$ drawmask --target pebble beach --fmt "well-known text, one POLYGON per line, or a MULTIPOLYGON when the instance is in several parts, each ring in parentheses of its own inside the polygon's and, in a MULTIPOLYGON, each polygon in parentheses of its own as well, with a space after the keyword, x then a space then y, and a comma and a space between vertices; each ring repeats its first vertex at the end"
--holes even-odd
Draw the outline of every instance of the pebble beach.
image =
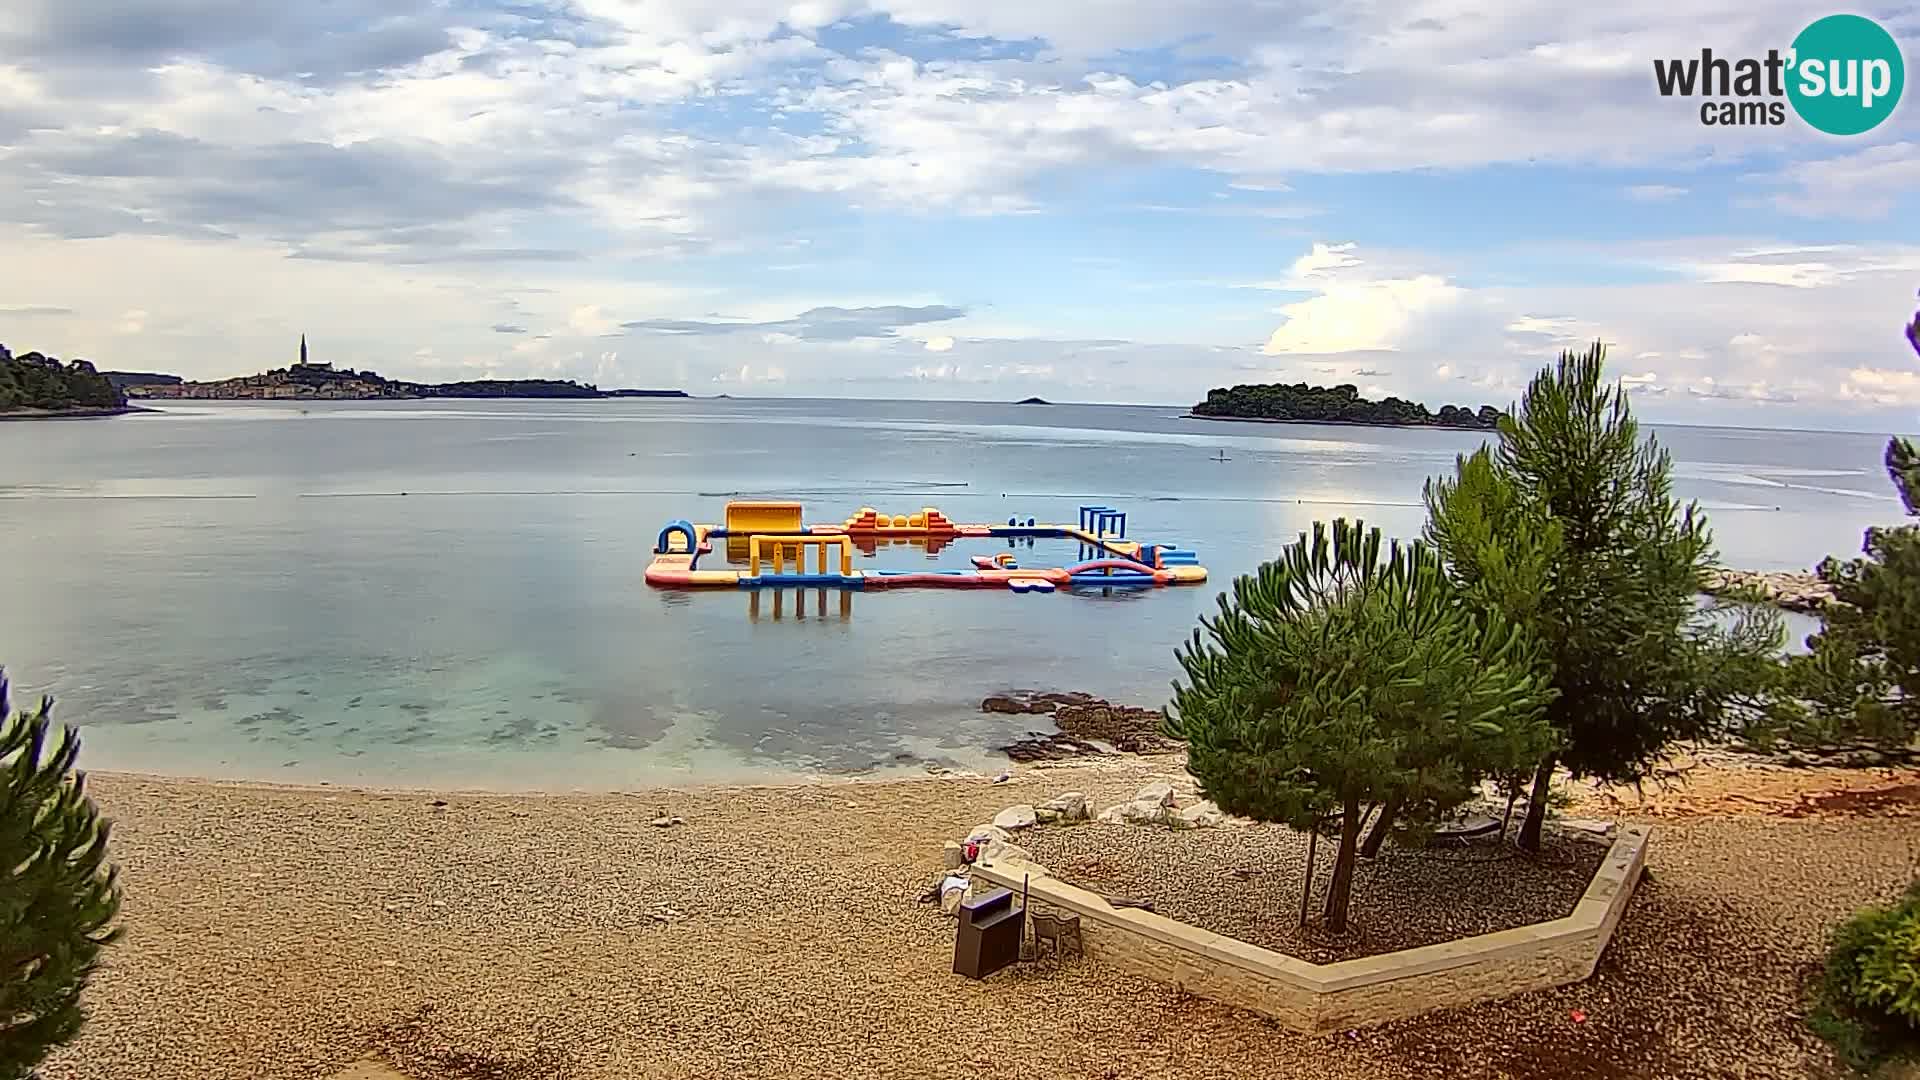
MULTIPOLYGON (((125 934, 88 990, 89 1026, 42 1070, 48 1080, 333 1080, 501 1080, 700 1077, 1410 1077, 1619 1078, 1825 1075, 1831 1060, 1798 1020, 1800 992, 1830 925, 1860 905, 1892 896, 1920 864, 1920 833, 1908 818, 1920 771, 1887 769, 1767 771, 1767 803, 1707 799, 1669 813, 1658 792, 1641 808, 1657 824, 1648 873, 1596 977, 1583 984, 1359 1032, 1315 1037, 1073 957, 1020 966, 978 984, 951 974, 953 923, 919 898, 941 875, 941 845, 1009 805, 1078 789, 1099 805, 1129 797, 1144 781, 1179 778, 1177 758, 1125 758, 1021 769, 1005 784, 976 777, 538 796, 301 788, 104 774, 89 783, 115 824, 114 849, 126 885, 125 934), (1805 799, 1826 791, 1893 791, 1894 812, 1872 798, 1805 799)), ((1739 789, 1747 779, 1720 768, 1693 773, 1698 790, 1739 789)), ((1604 806, 1610 797, 1588 792, 1575 808, 1604 806)))

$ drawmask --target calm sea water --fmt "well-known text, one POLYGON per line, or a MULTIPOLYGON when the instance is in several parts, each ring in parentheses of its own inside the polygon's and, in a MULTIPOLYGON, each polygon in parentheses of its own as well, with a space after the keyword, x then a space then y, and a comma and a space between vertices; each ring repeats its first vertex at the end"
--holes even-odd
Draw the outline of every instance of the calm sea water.
MULTIPOLYGON (((198 405, 108 421, 0 424, 0 655, 22 696, 55 693, 61 718, 83 726, 89 767, 229 777, 491 788, 583 788, 916 768, 925 760, 986 768, 985 747, 1026 730, 1022 719, 978 714, 980 697, 1007 687, 1075 689, 1157 706, 1177 672, 1173 652, 1229 579, 1262 563, 1315 519, 1357 515, 1403 537, 1419 532, 1421 484, 1481 441, 1472 433, 1190 422, 1174 407, 1032 406, 906 402, 693 400, 198 405), (640 580, 654 536, 670 518, 718 521, 728 498, 800 498, 811 521, 838 521, 863 504, 898 513, 934 504, 956 520, 1073 521, 1082 502, 1126 509, 1133 536, 1195 548, 1214 575, 1209 586, 1090 597, 923 590, 853 595, 656 592, 640 580)), ((1656 431, 1677 458, 1677 488, 1709 508, 1726 563, 1760 569, 1804 568, 1828 552, 1853 553, 1866 526, 1900 520, 1879 462, 1883 438, 1848 434, 1669 427, 1656 431)), ((960 565, 1005 543, 974 540, 938 553, 887 548, 867 565, 960 565)), ((1074 558, 1073 545, 1046 542, 1017 552, 1033 564, 1074 558)))

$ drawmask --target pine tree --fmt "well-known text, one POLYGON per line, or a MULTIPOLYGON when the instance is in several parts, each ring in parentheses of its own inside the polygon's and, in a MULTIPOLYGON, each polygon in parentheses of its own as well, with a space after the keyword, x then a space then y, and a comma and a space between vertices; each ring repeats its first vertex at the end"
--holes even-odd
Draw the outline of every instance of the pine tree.
MULTIPOLYGON (((1876 527, 1866 530, 1861 557, 1844 561, 1829 557, 1815 568, 1820 579, 1831 587, 1837 603, 1821 611, 1822 629, 1807 639, 1808 652, 1788 661, 1787 699, 1781 706, 1789 736, 1800 742, 1831 743, 1859 739, 1904 746, 1920 729, 1920 524, 1890 528, 1876 527)), ((1920 517, 1920 454, 1909 441, 1894 436, 1887 445, 1883 463, 1909 517, 1920 517)), ((1920 312, 1916 314, 1905 335, 1920 355, 1920 312)))
POLYGON ((11 714, 4 673, 0 673, 0 769, 4 769, 4 789, 0 791, 0 855, 8 869, 0 881, 0 1079, 26 1078, 51 1049, 75 1037, 84 1020, 79 998, 103 948, 119 935, 111 925, 120 905, 117 872, 106 864, 109 829, 84 791, 84 774, 73 771, 80 743, 71 729, 65 729, 48 755, 51 700, 43 700, 37 712, 11 714))
POLYGON ((1313 830, 1337 815, 1340 831, 1337 860, 1324 911, 1329 929, 1344 932, 1365 806, 1391 806, 1402 822, 1424 824, 1465 802, 1481 779, 1535 761, 1550 739, 1541 712, 1551 692, 1537 673, 1532 640, 1496 612, 1481 619, 1463 605, 1426 544, 1393 545, 1383 554, 1380 530, 1337 519, 1329 529, 1319 522, 1276 560, 1237 580, 1178 656, 1188 684, 1175 683, 1169 730, 1189 745, 1189 769, 1209 798, 1231 813, 1313 830))
POLYGON ((1545 668, 1558 695, 1546 711, 1559 745, 1537 761, 1520 846, 1537 851, 1555 768, 1617 782, 1642 780, 1673 740, 1700 735, 1724 721, 1757 665, 1735 661, 1761 655, 1778 641, 1777 618, 1746 615, 1730 629, 1716 629, 1696 604, 1704 573, 1715 559, 1706 520, 1695 505, 1681 506, 1671 493, 1671 459, 1650 435, 1643 440, 1620 385, 1603 382, 1604 346, 1597 343, 1583 354, 1566 353, 1535 377, 1514 414, 1501 419, 1495 453, 1461 460, 1456 479, 1428 485, 1429 538, 1438 548, 1450 575, 1481 609, 1494 609, 1528 626, 1545 646, 1545 668))

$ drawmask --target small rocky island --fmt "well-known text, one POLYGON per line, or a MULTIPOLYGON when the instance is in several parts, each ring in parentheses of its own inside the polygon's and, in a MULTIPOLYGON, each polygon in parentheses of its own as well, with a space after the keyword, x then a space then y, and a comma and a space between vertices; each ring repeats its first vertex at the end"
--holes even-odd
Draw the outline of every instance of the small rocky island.
POLYGON ((1357 387, 1345 384, 1329 388, 1298 384, 1244 384, 1209 391, 1207 399, 1195 405, 1187 416, 1198 419, 1291 423, 1347 424, 1379 426, 1440 427, 1473 430, 1494 430, 1503 412, 1489 404, 1476 409, 1446 404, 1435 414, 1423 404, 1392 397, 1376 402, 1359 397, 1357 387))
POLYGON ((129 411, 124 395, 105 374, 101 373, 88 361, 76 359, 66 363, 33 350, 15 357, 4 345, 0 345, 0 419, 85 417, 118 415, 129 411))
POLYGON ((1036 396, 1023 399, 1015 403, 1018 405, 1049 405, 1053 403, 1039 397, 1036 396))

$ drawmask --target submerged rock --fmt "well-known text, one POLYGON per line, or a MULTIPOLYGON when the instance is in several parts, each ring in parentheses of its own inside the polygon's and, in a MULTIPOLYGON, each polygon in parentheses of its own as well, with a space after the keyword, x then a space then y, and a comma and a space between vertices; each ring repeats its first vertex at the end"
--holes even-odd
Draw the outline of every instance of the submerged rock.
POLYGON ((1026 763, 1037 761, 1062 760, 1105 753, 1099 746, 1064 735, 1036 732, 1031 732, 1011 743, 993 748, 997 752, 1004 753, 1015 762, 1026 763))

